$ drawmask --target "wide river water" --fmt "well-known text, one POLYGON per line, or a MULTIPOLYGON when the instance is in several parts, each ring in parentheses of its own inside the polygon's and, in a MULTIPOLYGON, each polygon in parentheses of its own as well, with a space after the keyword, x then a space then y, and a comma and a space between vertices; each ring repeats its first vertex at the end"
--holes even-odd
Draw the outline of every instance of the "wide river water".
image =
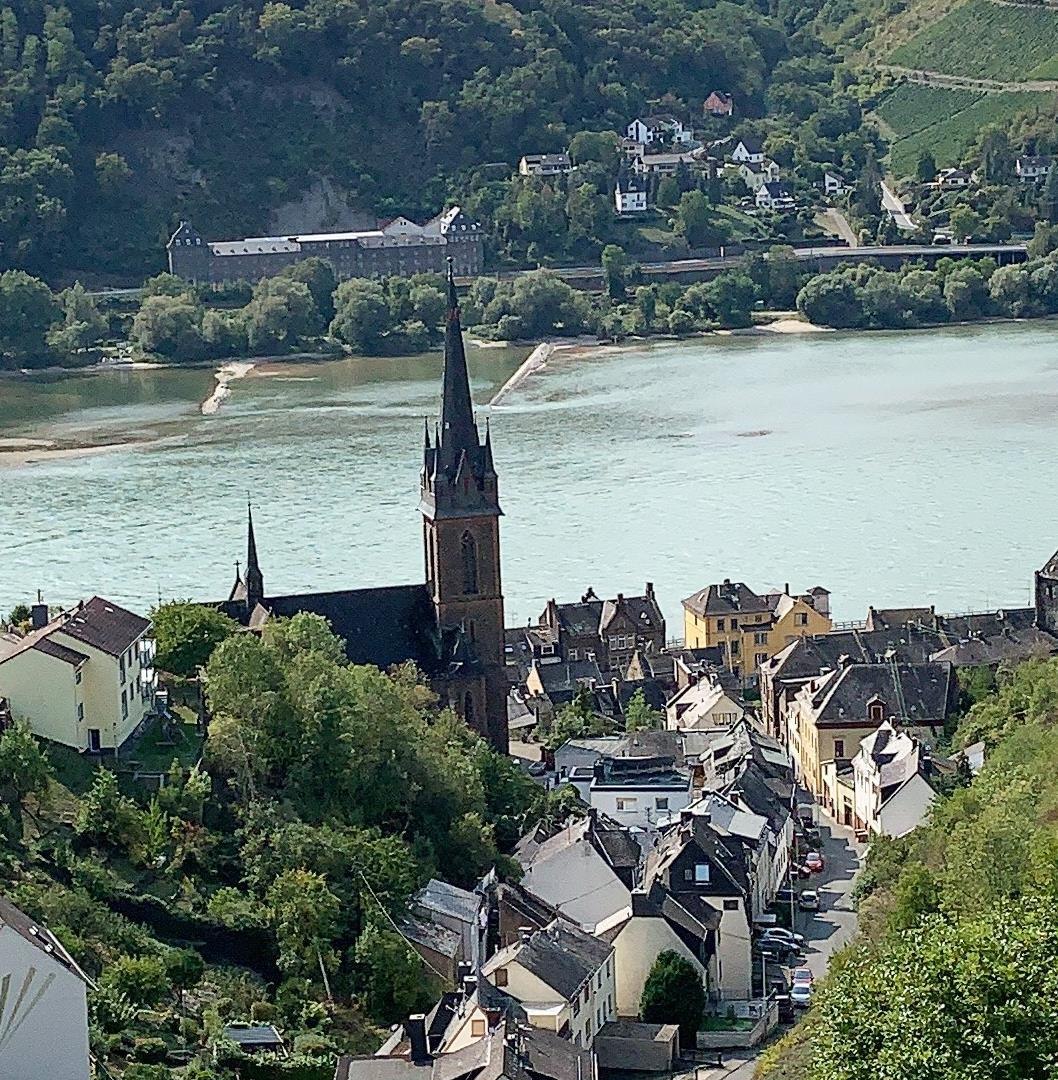
MULTIPOLYGON (((491 413, 503 505, 503 571, 510 622, 536 617, 548 597, 575 599, 590 584, 601 595, 640 590, 654 580, 673 634, 680 630, 680 597, 726 576, 756 587, 826 585, 838 618, 862 618, 868 605, 935 604, 944 611, 1030 603, 1032 573, 1058 545, 1058 323, 1031 323, 911 333, 764 335, 557 356, 491 413)), ((138 441, 115 449, 18 465, 0 455, 0 611, 40 590, 55 604, 99 593, 143 611, 160 597, 225 597, 243 548, 246 491, 253 493, 259 547, 268 591, 317 590, 421 580, 421 539, 416 505, 423 416, 435 414, 441 358, 265 365, 232 385, 232 396, 213 417, 198 410, 214 384, 211 371, 126 371, 40 383, 0 379, 0 439, 39 438, 66 444, 138 441)), ((485 403, 526 352, 489 349, 470 353, 475 395, 485 403)))

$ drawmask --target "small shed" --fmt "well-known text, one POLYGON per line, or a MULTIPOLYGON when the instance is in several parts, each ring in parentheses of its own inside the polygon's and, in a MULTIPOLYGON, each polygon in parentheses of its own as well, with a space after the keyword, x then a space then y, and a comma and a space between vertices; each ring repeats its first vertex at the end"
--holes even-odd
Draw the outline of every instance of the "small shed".
POLYGON ((223 1038, 234 1043, 245 1053, 252 1054, 266 1051, 285 1052, 285 1043, 275 1026, 268 1024, 232 1023, 223 1028, 223 1038))
POLYGON ((674 1068, 678 1047, 679 1027, 671 1024, 666 1025, 624 1020, 609 1021, 600 1028, 596 1036, 594 1045, 600 1069, 614 1069, 639 1072, 671 1072, 674 1068))

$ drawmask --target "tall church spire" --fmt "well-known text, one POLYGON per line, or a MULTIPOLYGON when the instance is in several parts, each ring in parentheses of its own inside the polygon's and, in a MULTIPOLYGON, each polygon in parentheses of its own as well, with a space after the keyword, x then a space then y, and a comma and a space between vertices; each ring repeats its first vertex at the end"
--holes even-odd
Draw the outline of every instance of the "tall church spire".
POLYGON ((454 277, 453 264, 449 258, 447 283, 448 303, 445 332, 443 390, 442 396, 440 441, 438 447, 441 469, 453 475, 458 465, 463 450, 476 459, 480 447, 475 422, 454 277))
POLYGON ((252 514, 252 508, 248 499, 247 503, 248 521, 247 544, 247 559, 245 581, 247 610, 251 612, 264 600, 264 591, 263 576, 258 559, 252 514))

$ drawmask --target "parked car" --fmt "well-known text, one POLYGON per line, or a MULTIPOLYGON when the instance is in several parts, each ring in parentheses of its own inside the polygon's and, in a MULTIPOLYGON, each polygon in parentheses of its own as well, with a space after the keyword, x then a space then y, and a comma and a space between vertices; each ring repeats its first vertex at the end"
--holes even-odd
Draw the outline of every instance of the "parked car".
POLYGON ((813 992, 811 984, 799 984, 792 987, 789 994, 792 1003, 796 1006, 806 1008, 811 1004, 813 992))
POLYGON ((801 985, 807 985, 811 986, 814 982, 814 976, 810 968, 806 966, 802 966, 795 969, 792 974, 792 983, 794 986, 801 985))
POLYGON ((806 940, 804 936, 780 927, 772 927, 765 930, 761 936, 761 941, 773 940, 784 941, 800 950, 804 949, 806 945, 806 940))
POLYGON ((803 864, 808 868, 811 873, 815 873, 822 872, 826 866, 822 854, 817 851, 812 851, 807 854, 803 864))
POLYGON ((820 905, 818 893, 814 890, 805 890, 800 894, 799 901, 799 906, 802 911, 819 911, 820 905))

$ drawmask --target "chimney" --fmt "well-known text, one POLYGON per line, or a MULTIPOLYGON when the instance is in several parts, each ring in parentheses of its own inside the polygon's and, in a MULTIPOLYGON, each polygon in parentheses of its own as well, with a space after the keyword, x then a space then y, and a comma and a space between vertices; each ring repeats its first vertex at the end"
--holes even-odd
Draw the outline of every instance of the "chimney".
POLYGON ((645 588, 645 594, 647 598, 653 601, 655 598, 654 583, 647 580, 645 588))
POLYGON ((47 625, 49 618, 49 612, 48 605, 43 601, 41 592, 38 589, 37 598, 37 602, 31 606, 31 625, 32 629, 40 629, 47 625))
POLYGON ((619 604, 623 602, 624 598, 623 593, 618 592, 617 597, 616 596, 617 601, 619 604))
POLYGON ((528 943, 530 940, 534 931, 531 926, 520 926, 518 929, 519 939, 523 944, 528 943))
POLYGON ((680 809, 680 820, 681 824, 690 824, 693 820, 695 815, 694 815, 693 811, 687 808, 680 809))
POLYGON ((605 765, 603 761, 600 760, 595 762, 593 769, 593 779, 597 781, 605 781, 605 765))
POLYGON ((426 1021, 425 1014, 410 1014, 405 1024, 405 1029, 408 1035, 410 1047, 410 1057, 413 1064, 418 1065, 426 1065, 432 1060, 428 1048, 426 1032, 426 1021))
POLYGON ((478 981, 476 974, 466 974, 462 980, 462 987, 464 999, 469 999, 476 993, 478 981))
POLYGON ((790 585, 787 581, 784 585, 784 592, 786 595, 790 595, 790 585))

